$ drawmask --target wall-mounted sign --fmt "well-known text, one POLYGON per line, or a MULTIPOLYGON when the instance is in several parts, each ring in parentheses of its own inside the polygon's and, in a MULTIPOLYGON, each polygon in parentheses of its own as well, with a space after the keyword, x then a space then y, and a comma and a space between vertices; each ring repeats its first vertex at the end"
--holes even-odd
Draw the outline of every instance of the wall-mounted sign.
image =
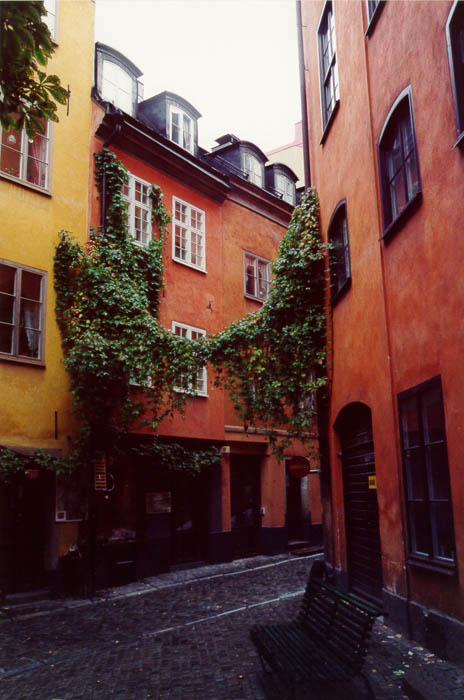
POLYGON ((371 489, 375 489, 377 488, 376 481, 376 475, 372 475, 368 476, 368 488, 371 489))
POLYGON ((146 514, 154 514, 171 513, 172 508, 171 505, 171 492, 167 491, 162 492, 158 492, 146 493, 145 497, 146 509, 146 514))
POLYGON ((310 464, 308 459, 302 456, 297 456, 289 459, 287 463, 288 468, 292 476, 296 478, 301 478, 309 474, 310 470, 310 464))

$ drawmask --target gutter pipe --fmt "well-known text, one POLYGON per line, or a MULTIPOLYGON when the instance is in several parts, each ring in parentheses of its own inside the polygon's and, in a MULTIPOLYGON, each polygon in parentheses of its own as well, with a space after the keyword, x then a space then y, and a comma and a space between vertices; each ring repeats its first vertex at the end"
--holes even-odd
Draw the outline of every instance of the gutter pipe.
POLYGON ((309 149, 309 130, 307 110, 307 103, 304 56, 303 45, 303 34, 302 19, 301 0, 296 0, 297 29, 298 45, 298 56, 300 80, 300 94, 302 117, 303 154, 304 164, 304 184, 306 189, 311 186, 311 175, 309 149))

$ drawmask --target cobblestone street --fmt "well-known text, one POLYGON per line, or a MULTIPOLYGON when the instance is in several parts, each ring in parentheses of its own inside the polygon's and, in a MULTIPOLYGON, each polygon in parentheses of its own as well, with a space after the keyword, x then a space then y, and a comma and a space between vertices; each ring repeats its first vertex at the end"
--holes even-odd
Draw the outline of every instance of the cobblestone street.
MULTIPOLYGON (((4 608, 0 622, 0 699, 5 700, 145 700, 150 698, 154 700, 278 700, 291 697, 291 690, 277 686, 273 677, 263 677, 258 656, 248 636, 252 623, 290 619, 298 609, 313 557, 261 557, 213 567, 205 567, 162 575, 148 581, 101 593, 99 600, 61 601, 46 609, 30 614, 16 615, 4 608)), ((405 698, 401 686, 404 675, 414 662, 423 664, 429 670, 433 655, 396 635, 382 623, 377 623, 366 668, 373 680, 376 698, 405 698)), ((355 682, 346 687, 298 689, 297 698, 365 698, 366 690, 362 683, 355 682)), ((454 679, 446 663, 448 690, 443 697, 462 698, 461 676, 454 679)))

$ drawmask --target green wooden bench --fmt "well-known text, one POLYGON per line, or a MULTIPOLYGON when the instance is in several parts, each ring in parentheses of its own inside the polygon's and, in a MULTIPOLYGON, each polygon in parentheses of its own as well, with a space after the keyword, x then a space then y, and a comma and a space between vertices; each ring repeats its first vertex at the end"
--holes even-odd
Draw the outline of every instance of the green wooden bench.
POLYGON ((294 688, 296 683, 312 681, 326 681, 337 682, 350 680, 360 674, 367 686, 369 697, 373 695, 368 678, 362 672, 374 620, 384 612, 315 578, 310 578, 304 596, 299 614, 295 620, 289 623, 266 625, 255 625, 250 631, 250 636, 258 651, 264 670, 274 672, 283 680, 294 688))

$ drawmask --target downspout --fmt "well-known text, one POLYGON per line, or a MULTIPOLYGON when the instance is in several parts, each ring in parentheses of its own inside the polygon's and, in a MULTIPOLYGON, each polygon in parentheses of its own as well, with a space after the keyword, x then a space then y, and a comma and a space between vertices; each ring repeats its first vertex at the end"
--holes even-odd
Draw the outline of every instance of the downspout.
POLYGON ((304 163, 304 183, 305 189, 311 186, 310 156, 309 155, 309 133, 307 109, 307 104, 304 57, 301 0, 296 0, 297 29, 298 45, 298 56, 300 80, 300 94, 302 118, 303 155, 304 163))
MULTIPOLYGON (((102 148, 108 148, 111 143, 121 131, 122 125, 123 113, 119 110, 115 110, 114 114, 117 121, 113 130, 103 144, 102 148)), ((102 189, 101 212, 101 227, 104 227, 106 220, 106 169, 104 167, 102 177, 102 189)))

